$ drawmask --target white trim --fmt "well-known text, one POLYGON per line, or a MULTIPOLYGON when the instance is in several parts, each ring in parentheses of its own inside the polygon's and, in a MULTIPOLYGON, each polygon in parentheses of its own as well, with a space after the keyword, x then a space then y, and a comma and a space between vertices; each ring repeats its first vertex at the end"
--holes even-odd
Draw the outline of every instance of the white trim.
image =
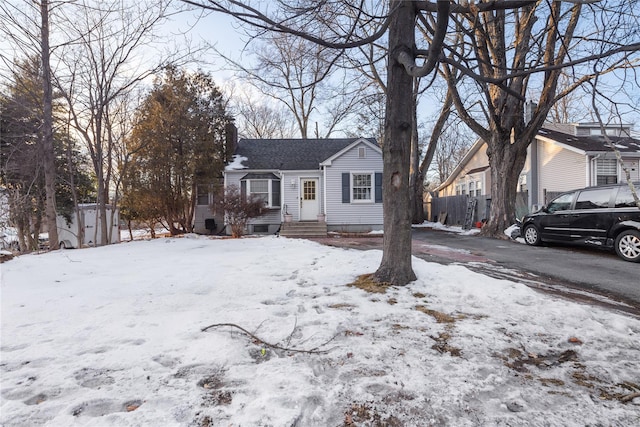
MULTIPOLYGON (((470 160, 480 149, 486 142, 482 138, 478 138, 470 148, 468 152, 454 169, 444 182, 434 189, 436 192, 441 190, 452 184, 464 168, 464 167, 470 160)), ((489 167, 488 163, 486 167, 489 167)))
POLYGON ((375 203, 375 172, 371 171, 350 171, 350 203, 355 204, 371 204, 375 203), (370 199, 354 199, 354 183, 353 181, 354 175, 369 175, 371 180, 370 193, 370 199))
POLYGON ((586 151, 563 143, 548 137, 540 135, 537 135, 536 138, 544 142, 546 142, 560 146, 560 147, 568 150, 578 154, 586 155, 587 153, 586 151))
POLYGON ((363 143, 367 145, 375 151, 382 155, 382 151, 380 147, 376 145, 364 138, 358 138, 353 142, 327 159, 320 163, 320 166, 331 166, 332 161, 341 156, 345 153, 349 151, 355 146, 363 143))

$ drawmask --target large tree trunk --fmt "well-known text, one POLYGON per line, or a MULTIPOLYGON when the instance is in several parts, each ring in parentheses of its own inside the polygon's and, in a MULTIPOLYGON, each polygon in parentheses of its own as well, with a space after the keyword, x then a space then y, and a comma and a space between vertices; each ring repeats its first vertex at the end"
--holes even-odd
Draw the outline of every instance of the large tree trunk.
POLYGON ((42 136, 43 140, 42 144, 43 150, 43 164, 45 179, 46 201, 46 220, 49 237, 49 249, 58 249, 59 244, 56 220, 56 208, 55 185, 56 179, 55 158, 53 138, 52 93, 50 66, 49 35, 49 27, 48 0, 41 0, 41 47, 43 82, 43 129, 42 136))
POLYGON ((412 101, 413 79, 396 59, 401 51, 410 52, 415 42, 414 30, 415 12, 413 3, 401 0, 391 0, 390 10, 395 11, 389 27, 389 56, 385 126, 385 134, 383 148, 383 201, 384 225, 383 256, 381 264, 373 278, 380 282, 396 285, 404 285, 416 279, 411 263, 411 211, 409 203, 409 168, 412 127, 412 101))
POLYGON ((411 150, 410 155, 410 176, 409 180, 410 192, 410 205, 412 213, 412 223, 419 224, 424 221, 423 199, 424 177, 420 168, 420 154, 418 128, 417 115, 417 94, 418 86, 417 84, 413 92, 412 119, 411 150))
POLYGON ((491 174, 491 208, 488 220, 481 230, 481 235, 500 238, 508 238, 503 232, 516 220, 516 211, 515 207, 518 179, 526 160, 526 145, 519 147, 515 144, 511 144, 504 141, 509 141, 509 136, 494 134, 491 139, 487 141, 488 147, 487 151, 491 174))

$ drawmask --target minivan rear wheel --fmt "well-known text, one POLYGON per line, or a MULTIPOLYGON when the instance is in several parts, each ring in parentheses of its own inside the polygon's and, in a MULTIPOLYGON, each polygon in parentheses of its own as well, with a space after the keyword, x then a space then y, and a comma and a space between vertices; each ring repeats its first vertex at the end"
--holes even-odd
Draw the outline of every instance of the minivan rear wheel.
POLYGON ((618 235, 615 241, 615 249, 618 256, 627 261, 636 262, 640 262, 640 232, 635 230, 626 230, 618 235))
POLYGON ((540 245, 541 241, 540 234, 537 228, 533 225, 528 225, 524 228, 523 235, 525 242, 529 245, 535 246, 540 245))

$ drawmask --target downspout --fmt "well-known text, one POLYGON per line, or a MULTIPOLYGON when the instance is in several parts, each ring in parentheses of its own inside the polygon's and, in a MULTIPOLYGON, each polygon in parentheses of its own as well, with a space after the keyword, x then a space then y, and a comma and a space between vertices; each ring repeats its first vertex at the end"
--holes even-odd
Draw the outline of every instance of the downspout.
POLYGON ((322 202, 321 213, 324 213, 325 217, 325 222, 326 224, 328 220, 327 213, 327 191, 326 178, 327 180, 326 173, 326 168, 325 166, 321 166, 322 180, 323 185, 322 198, 322 202))
POLYGON ((285 222, 284 221, 284 215, 288 209, 286 204, 285 201, 285 191, 284 193, 285 185, 285 173, 282 171, 280 171, 280 195, 281 201, 280 199, 281 209, 281 223, 285 222))
POLYGON ((531 181, 528 198, 529 198, 529 210, 534 205, 539 204, 539 174, 538 167, 539 169, 538 158, 538 140, 534 138, 534 142, 530 146, 530 176, 531 174, 530 181, 531 181))

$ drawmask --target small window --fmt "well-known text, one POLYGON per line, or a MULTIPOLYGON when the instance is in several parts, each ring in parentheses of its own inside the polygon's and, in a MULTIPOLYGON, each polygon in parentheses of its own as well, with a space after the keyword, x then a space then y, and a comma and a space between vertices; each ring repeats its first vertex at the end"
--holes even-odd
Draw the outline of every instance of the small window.
POLYGON ((596 162, 596 181, 597 185, 602 185, 613 184, 617 183, 617 159, 598 159, 596 162))
POLYGON ((551 213, 558 211, 570 210, 571 206, 575 193, 569 193, 560 196, 549 203, 548 208, 547 206, 547 211, 551 213))
POLYGON ((198 186, 197 187, 197 205, 209 205, 209 190, 208 186, 204 185, 200 185, 198 186))
POLYGON ((372 201, 372 193, 373 195, 372 186, 373 181, 372 178, 372 174, 368 173, 364 174, 360 173, 353 173, 352 176, 352 201, 359 202, 368 201, 372 201))
POLYGON ((611 194, 611 188, 607 188, 605 189, 595 189, 582 191, 578 196, 575 207, 576 210, 591 209, 606 208, 608 207, 611 194))
POLYGON ((261 225, 253 225, 253 232, 256 233, 268 233, 268 226, 267 224, 263 224, 261 225))
MULTIPOLYGON (((615 208, 624 208, 635 207, 637 206, 630 189, 628 186, 624 186, 619 189, 616 199, 615 204, 615 208)), ((638 190, 637 186, 635 190, 638 190)))
POLYGON ((358 157, 361 159, 366 158, 366 148, 364 147, 359 147, 358 150, 358 157))

